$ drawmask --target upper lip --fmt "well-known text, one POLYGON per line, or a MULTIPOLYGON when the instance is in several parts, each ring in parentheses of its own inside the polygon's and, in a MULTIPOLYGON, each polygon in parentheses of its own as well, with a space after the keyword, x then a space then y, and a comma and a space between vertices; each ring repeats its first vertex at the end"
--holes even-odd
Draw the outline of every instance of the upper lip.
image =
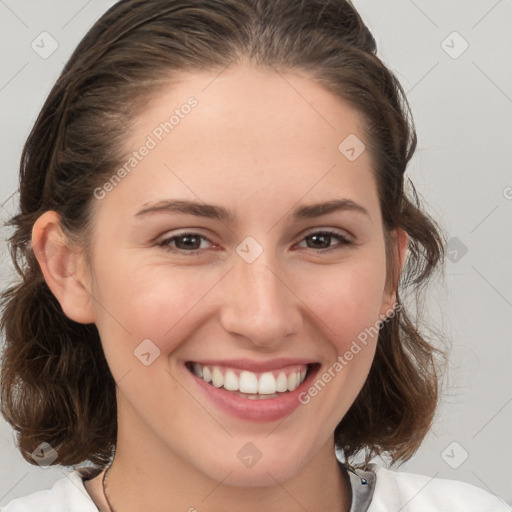
POLYGON ((293 365, 309 365, 318 364, 317 362, 310 359, 298 358, 276 358, 278 359, 266 360, 234 359, 212 360, 191 360, 187 363, 197 363, 203 366, 224 366, 258 373, 276 370, 293 365))

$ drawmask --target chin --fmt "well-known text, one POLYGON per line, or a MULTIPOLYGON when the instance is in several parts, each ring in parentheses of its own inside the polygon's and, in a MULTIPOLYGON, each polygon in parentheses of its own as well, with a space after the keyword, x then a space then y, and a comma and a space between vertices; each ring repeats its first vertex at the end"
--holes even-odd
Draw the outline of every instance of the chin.
POLYGON ((286 481, 295 475, 295 471, 291 471, 291 467, 281 466, 277 466, 274 464, 264 464, 260 461, 257 467, 247 468, 241 469, 237 467, 232 468, 232 473, 223 481, 223 485, 243 488, 271 487, 276 485, 276 481, 280 483, 286 481))
POLYGON ((261 458, 256 460, 257 456, 251 461, 249 457, 247 461, 243 461, 245 453, 251 453, 251 449, 246 449, 246 451, 230 460, 226 460, 225 455, 219 454, 218 458, 211 461, 202 460, 200 469, 211 478, 220 482, 224 485, 236 487, 258 487, 275 486, 277 482, 281 483, 294 477, 307 463, 304 459, 304 450, 294 454, 292 450, 283 447, 277 450, 268 450, 269 458, 260 453, 261 458), (222 463, 218 463, 222 458, 222 463))

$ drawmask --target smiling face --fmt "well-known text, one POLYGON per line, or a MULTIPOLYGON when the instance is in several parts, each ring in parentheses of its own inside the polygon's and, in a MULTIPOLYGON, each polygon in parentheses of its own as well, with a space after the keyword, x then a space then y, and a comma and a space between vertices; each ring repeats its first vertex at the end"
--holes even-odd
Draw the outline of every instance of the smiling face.
POLYGON ((350 134, 365 140, 360 117, 353 109, 307 78, 294 73, 282 74, 240 65, 219 74, 191 73, 150 102, 125 143, 133 160, 100 191, 94 201, 89 284, 94 320, 99 330, 109 365, 118 384, 119 458, 129 451, 163 461, 176 460, 184 471, 197 470, 210 477, 234 485, 272 484, 292 477, 312 461, 333 457, 333 432, 363 386, 374 355, 376 338, 370 338, 346 364, 335 366, 360 334, 387 315, 395 299, 386 293, 386 255, 377 188, 368 151, 350 159, 337 148, 350 134), (325 386, 304 404, 298 399, 324 375, 325 386), (240 396, 240 390, 256 396, 258 389, 265 398, 240 396), (192 96, 196 103, 190 108, 183 107, 192 96))

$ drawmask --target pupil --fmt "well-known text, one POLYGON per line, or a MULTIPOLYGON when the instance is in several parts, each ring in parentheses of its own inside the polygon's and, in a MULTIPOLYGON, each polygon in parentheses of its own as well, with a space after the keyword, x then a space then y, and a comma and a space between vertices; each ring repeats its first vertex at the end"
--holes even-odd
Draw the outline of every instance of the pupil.
POLYGON ((200 243, 199 238, 195 236, 186 235, 179 237, 177 240, 177 245, 179 246, 181 245, 185 247, 181 247, 179 248, 192 249, 200 248, 199 247, 197 243, 199 240, 199 245, 200 243), (184 241, 184 243, 180 243, 180 241, 184 241), (196 243, 194 245, 194 239, 196 243))
MULTIPOLYGON (((330 235, 318 234, 314 234, 316 235, 311 235, 311 239, 314 241, 317 241, 323 239, 325 243, 325 241, 330 237, 330 235)), ((324 247, 330 245, 327 243, 326 245, 324 242, 324 247)), ((317 246, 316 248, 318 248, 317 246)))

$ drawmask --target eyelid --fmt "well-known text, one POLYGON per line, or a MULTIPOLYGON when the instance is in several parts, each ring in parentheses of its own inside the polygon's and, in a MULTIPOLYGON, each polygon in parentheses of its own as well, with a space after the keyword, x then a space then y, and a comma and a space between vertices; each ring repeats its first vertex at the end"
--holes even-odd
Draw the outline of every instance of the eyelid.
POLYGON ((155 242, 164 241, 176 237, 187 235, 197 235, 209 239, 209 236, 204 234, 202 228, 189 227, 191 228, 179 228, 176 230, 171 230, 167 231, 163 234, 155 238, 155 242))
POLYGON ((313 235, 323 235, 331 238, 337 239, 337 243, 326 248, 317 249, 313 248, 303 247, 300 249, 315 253, 316 254, 324 254, 334 252, 340 249, 349 248, 355 246, 356 244, 354 237, 346 232, 333 229, 334 228, 316 228, 311 231, 303 233, 296 244, 300 244, 306 241, 307 238, 313 235))
POLYGON ((343 237, 352 242, 355 242, 355 238, 352 234, 345 230, 339 228, 323 227, 314 227, 300 235, 300 240, 312 234, 321 233, 326 233, 335 234, 343 237))
POLYGON ((192 235, 204 241, 205 240, 215 248, 217 245, 207 236, 198 231, 194 231, 193 228, 171 234, 167 233, 161 237, 157 238, 155 242, 157 246, 160 246, 172 252, 183 254, 193 254, 198 253, 205 250, 200 248, 187 251, 182 249, 175 248, 170 245, 175 239, 188 235, 192 235))

